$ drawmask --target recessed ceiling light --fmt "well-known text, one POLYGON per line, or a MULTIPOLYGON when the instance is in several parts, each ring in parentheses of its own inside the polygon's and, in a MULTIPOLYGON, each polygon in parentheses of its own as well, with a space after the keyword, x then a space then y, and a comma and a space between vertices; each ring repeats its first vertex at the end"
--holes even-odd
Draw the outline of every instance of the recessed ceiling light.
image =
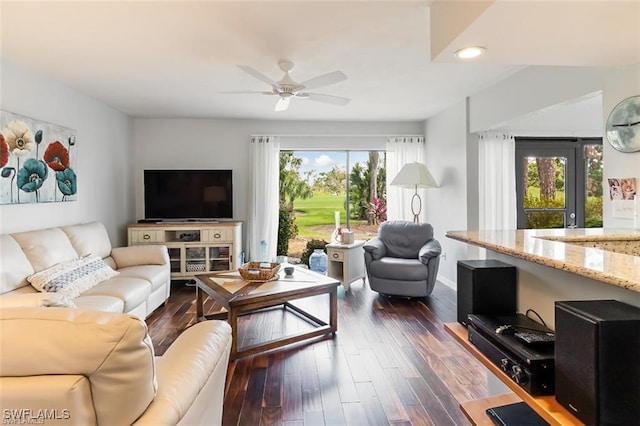
POLYGON ((469 59, 477 57, 483 54, 487 50, 483 47, 479 46, 471 46, 473 47, 468 47, 460 49, 455 52, 455 56, 460 59, 469 59))

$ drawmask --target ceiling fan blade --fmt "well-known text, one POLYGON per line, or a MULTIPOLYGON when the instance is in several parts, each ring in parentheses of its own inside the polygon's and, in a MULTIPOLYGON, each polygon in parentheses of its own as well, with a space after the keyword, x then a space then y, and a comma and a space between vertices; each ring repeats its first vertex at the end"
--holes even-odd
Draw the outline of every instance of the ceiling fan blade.
POLYGON ((306 93, 300 93, 297 97, 305 98, 316 101, 337 105, 341 105, 342 106, 347 105, 351 100, 347 98, 330 95, 315 93, 310 93, 304 92, 306 93))
POLYGON ((256 94, 273 95, 278 94, 274 92, 260 91, 219 91, 216 93, 223 94, 256 94))
POLYGON ((303 85, 305 89, 313 89, 337 83, 343 81, 347 79, 346 75, 340 71, 335 71, 330 73, 315 77, 301 83, 302 87, 303 85))
POLYGON ((237 65, 238 67, 247 73, 256 78, 274 87, 279 87, 278 83, 267 76, 251 67, 243 65, 237 65))
POLYGON ((290 101, 290 97, 281 97, 276 104, 275 109, 275 111, 284 111, 288 109, 290 101))

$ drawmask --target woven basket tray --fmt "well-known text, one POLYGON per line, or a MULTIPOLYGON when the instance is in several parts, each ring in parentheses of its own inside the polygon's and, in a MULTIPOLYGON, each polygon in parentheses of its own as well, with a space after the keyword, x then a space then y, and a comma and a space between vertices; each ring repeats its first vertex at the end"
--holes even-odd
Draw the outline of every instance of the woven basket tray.
POLYGON ((186 268, 187 272, 204 272, 206 269, 206 265, 203 263, 187 263, 186 268))
POLYGON ((280 264, 276 263, 258 262, 248 262, 240 267, 238 271, 242 277, 244 279, 248 281, 268 281, 274 278, 280 268, 280 264))

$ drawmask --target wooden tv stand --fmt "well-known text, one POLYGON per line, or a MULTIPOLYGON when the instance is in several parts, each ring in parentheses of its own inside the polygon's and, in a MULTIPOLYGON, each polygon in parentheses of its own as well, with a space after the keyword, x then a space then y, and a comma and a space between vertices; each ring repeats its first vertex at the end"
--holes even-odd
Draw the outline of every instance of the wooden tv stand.
POLYGON ((172 279, 189 279, 198 274, 236 270, 240 265, 240 256, 242 244, 242 222, 217 222, 188 221, 180 222, 137 223, 128 225, 128 245, 161 244, 166 245, 169 253, 172 279))
POLYGON ((494 364, 479 351, 474 345, 469 342, 467 329, 459 323, 445 323, 444 328, 450 334, 467 350, 512 390, 515 394, 504 394, 460 403, 461 408, 464 413, 474 425, 494 425, 484 411, 488 408, 520 401, 524 401, 537 413, 552 425, 582 425, 583 423, 558 403, 553 395, 539 396, 533 396, 528 393, 517 384, 500 368, 494 364))

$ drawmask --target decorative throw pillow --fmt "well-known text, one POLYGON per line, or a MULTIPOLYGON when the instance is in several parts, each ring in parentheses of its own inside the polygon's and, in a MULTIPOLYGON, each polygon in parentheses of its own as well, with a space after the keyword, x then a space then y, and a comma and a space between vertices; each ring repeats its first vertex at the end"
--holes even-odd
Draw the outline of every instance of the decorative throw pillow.
POLYGON ((60 263, 29 276, 27 279, 33 287, 42 292, 47 292, 56 293, 69 298, 74 298, 101 282, 110 278, 118 274, 98 256, 90 255, 89 256, 60 263))
POLYGON ((55 293, 42 292, 38 293, 29 293, 5 295, 0 298, 0 308, 44 307, 62 307, 77 308, 76 304, 72 300, 65 296, 55 293))

